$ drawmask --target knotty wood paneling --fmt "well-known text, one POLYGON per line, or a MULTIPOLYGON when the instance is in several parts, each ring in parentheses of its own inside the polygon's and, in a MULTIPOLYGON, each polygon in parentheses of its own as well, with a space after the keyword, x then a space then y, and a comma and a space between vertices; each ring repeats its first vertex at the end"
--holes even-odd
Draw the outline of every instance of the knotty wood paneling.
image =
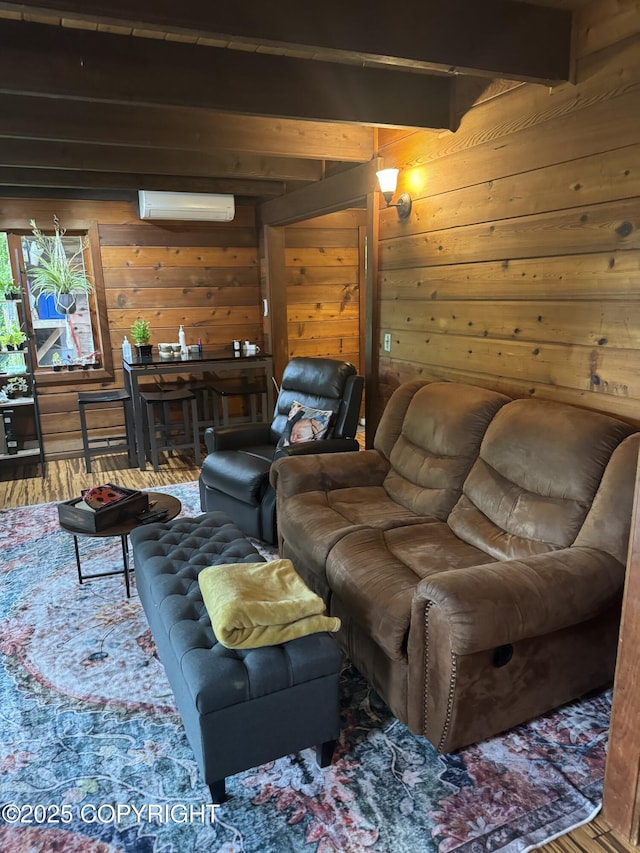
POLYGON ((639 297, 640 265, 640 125, 637 117, 640 104, 640 9, 634 4, 602 0, 577 13, 577 82, 552 88, 524 84, 478 103, 465 115, 456 133, 379 131, 380 155, 386 165, 401 168, 399 191, 409 191, 414 202, 410 218, 401 222, 394 209, 380 208, 378 277, 380 325, 377 334, 381 390, 379 411, 397 383, 413 377, 466 381, 517 396, 532 395, 566 401, 618 415, 640 426, 640 301, 639 297), (382 350, 383 333, 392 332, 391 354, 382 350))
MULTIPOLYGON (((399 190, 411 193, 414 206, 409 220, 399 221, 395 211, 382 208, 379 219, 378 324, 375 335, 379 357, 379 392, 373 410, 377 418, 394 387, 413 378, 466 382, 518 397, 532 396, 579 405, 613 415, 640 427, 640 169, 640 7, 636 1, 600 0, 581 9, 576 20, 576 83, 551 89, 525 84, 478 103, 465 115, 456 134, 378 132, 384 164, 401 168, 399 190), (381 349, 385 331, 393 336, 390 355, 381 349)), ((638 841, 638 737, 633 738, 639 713, 634 617, 638 609, 636 534, 629 568, 619 670, 617 675, 603 816, 633 844, 638 841)))
MULTIPOLYGON (((81 446, 77 394, 78 390, 97 390, 122 385, 121 344, 125 334, 130 338, 130 326, 137 317, 148 319, 152 330, 152 343, 177 340, 179 324, 184 324, 188 344, 198 340, 230 355, 233 338, 250 339, 263 346, 257 241, 254 204, 236 203, 236 218, 230 223, 152 223, 139 220, 136 207, 128 202, 18 199, 0 199, 0 230, 15 228, 29 231, 29 219, 35 218, 41 227, 46 227, 56 213, 65 228, 86 228, 88 223, 96 223, 99 242, 97 257, 100 263, 114 369, 114 381, 107 381, 92 371, 49 373, 47 384, 41 383, 39 396, 45 451, 48 456, 77 452, 81 446)), ((122 410, 107 407, 91 415, 93 423, 102 422, 107 432, 122 432, 122 410)))
POLYGON ((359 227, 365 222, 365 210, 350 209, 343 212, 330 214, 285 227, 284 257, 286 284, 288 357, 302 356, 335 358, 350 361, 360 370, 360 260, 359 227))

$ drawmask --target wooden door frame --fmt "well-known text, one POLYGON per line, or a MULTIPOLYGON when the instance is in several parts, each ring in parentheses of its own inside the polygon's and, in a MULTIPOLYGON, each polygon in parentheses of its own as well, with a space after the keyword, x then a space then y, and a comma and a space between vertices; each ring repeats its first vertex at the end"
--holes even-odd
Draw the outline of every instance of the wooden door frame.
POLYGON ((366 319, 360 323, 360 347, 365 378, 365 399, 367 422, 369 413, 366 401, 372 399, 377 383, 377 361, 373 342, 374 318, 377 314, 377 214, 376 171, 381 168, 382 159, 376 158, 366 163, 284 196, 273 199, 261 205, 258 211, 265 256, 265 286, 269 307, 269 314, 266 332, 270 340, 274 362, 274 375, 280 378, 288 359, 288 343, 285 288, 277 284, 284 281, 284 226, 352 207, 367 208, 367 238, 365 242, 365 257, 360 261, 366 271, 360 305, 366 305, 366 319))

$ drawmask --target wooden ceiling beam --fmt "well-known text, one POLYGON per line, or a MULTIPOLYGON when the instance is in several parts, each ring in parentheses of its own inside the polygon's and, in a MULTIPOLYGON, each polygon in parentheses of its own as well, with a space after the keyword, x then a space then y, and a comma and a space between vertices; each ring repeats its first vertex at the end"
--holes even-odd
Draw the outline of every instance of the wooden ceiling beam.
POLYGON ((80 141, 170 149, 209 151, 213 149, 272 156, 363 162, 370 160, 374 152, 374 130, 365 126, 273 119, 217 113, 202 109, 100 104, 84 100, 65 100, 43 97, 0 93, 0 136, 25 139, 36 138, 54 141, 80 141))
POLYGON ((270 199, 284 194, 286 187, 283 182, 273 181, 207 178, 203 177, 117 173, 54 169, 7 167, 0 167, 0 187, 28 187, 54 189, 94 189, 136 191, 140 189, 183 192, 227 193, 243 197, 254 197, 258 199, 270 199))
POLYGON ((259 207, 262 225, 285 225, 313 216, 317 216, 351 207, 366 207, 367 195, 376 190, 377 185, 376 172, 382 165, 382 158, 375 158, 368 163, 353 167, 346 172, 330 177, 319 183, 313 184, 264 203, 259 207))
POLYGON ((449 128, 450 78, 429 76, 395 69, 365 68, 166 41, 128 38, 112 34, 65 28, 0 19, 0 89, 4 92, 88 99, 108 103, 165 105, 206 108, 226 112, 287 118, 393 126, 449 128))
POLYGON ((317 181, 322 179, 322 164, 318 161, 289 158, 273 158, 213 151, 211 153, 178 151, 95 144, 0 138, 0 166, 13 166, 88 171, 149 174, 210 177, 241 179, 262 179, 278 181, 317 181))
POLYGON ((323 0, 323 4, 306 4, 290 0, 268 3, 263 0, 236 0, 228 4, 210 3, 175 4, 168 0, 23 0, 19 3, 1 2, 0 8, 17 12, 27 10, 59 20, 67 19, 103 27, 116 26, 123 32, 139 32, 197 40, 209 39, 212 43, 283 52, 297 51, 310 57, 360 63, 370 61, 541 82, 549 84, 567 79, 570 71, 571 15, 567 10, 499 0, 406 0, 399 11, 386 5, 372 9, 371 0, 323 0))

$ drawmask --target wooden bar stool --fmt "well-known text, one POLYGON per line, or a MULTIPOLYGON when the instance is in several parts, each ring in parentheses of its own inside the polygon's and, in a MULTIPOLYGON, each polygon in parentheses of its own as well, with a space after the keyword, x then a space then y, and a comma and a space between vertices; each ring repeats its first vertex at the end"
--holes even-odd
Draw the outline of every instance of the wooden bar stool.
POLYGON ((233 380, 218 380, 210 386, 217 403, 221 404, 222 414, 222 425, 226 426, 230 424, 229 405, 229 399, 233 397, 248 398, 250 409, 250 423, 258 423, 258 399, 260 399, 260 421, 267 421, 267 393, 266 380, 258 379, 254 381, 244 381, 240 379, 233 380))
POLYGON ((123 389, 79 392, 77 395, 86 472, 92 473, 91 460, 93 456, 116 452, 126 451, 128 455, 129 467, 135 466, 135 456, 132 451, 134 450, 135 434, 133 430, 133 413, 130 395, 123 389), (119 403, 123 407, 125 434, 113 435, 106 434, 104 424, 100 427, 103 435, 89 435, 99 427, 88 427, 86 411, 87 407, 114 408, 108 404, 119 403))
POLYGON ((220 424, 217 414, 217 405, 214 393, 211 386, 211 380, 204 379, 189 381, 188 387, 196 397, 197 402, 198 420, 198 428, 202 443, 204 441, 204 433, 207 428, 217 426, 220 424))
POLYGON ((159 471, 159 452, 166 452, 170 454, 176 450, 193 450, 196 464, 201 465, 200 441, 198 423, 197 400, 195 394, 187 388, 173 390, 141 392, 140 397, 147 427, 146 433, 151 461, 155 472, 159 471), (171 416, 172 403, 181 403, 182 419, 172 423, 171 416))

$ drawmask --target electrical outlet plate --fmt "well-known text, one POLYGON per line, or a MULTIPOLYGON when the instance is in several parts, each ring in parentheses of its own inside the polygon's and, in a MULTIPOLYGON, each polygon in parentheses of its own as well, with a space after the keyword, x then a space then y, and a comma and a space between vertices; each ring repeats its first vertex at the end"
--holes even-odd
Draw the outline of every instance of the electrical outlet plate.
POLYGON ((385 333, 384 336, 384 340, 383 345, 384 349, 387 353, 391 351, 391 333, 385 333))

